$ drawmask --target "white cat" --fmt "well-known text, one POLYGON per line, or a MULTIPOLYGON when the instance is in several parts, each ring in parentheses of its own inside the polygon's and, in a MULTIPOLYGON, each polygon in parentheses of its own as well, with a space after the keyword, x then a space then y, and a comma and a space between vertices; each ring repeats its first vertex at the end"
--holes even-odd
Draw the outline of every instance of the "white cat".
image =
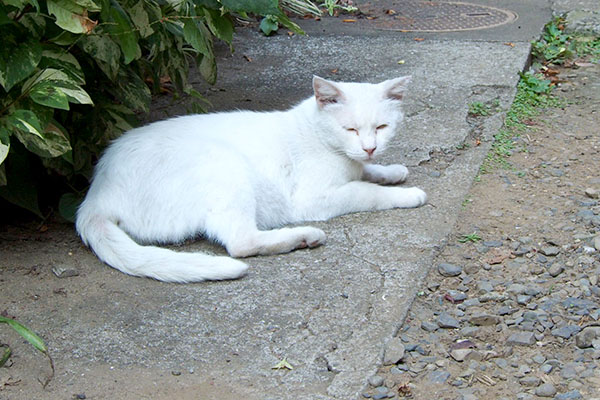
POLYGON ((401 104, 409 77, 402 77, 377 84, 333 82, 314 76, 313 81, 314 96, 287 111, 262 113, 246 111, 185 116, 155 123, 132 130, 112 143, 98 162, 91 187, 77 213, 76 227, 83 240, 102 261, 128 274, 173 282, 231 279, 241 277, 249 267, 244 263, 229 257, 179 252, 147 245, 151 243, 175 243, 202 235, 223 245, 232 257, 245 257, 289 252, 295 249, 319 246, 325 242, 324 231, 311 227, 279 227, 304 221, 324 220, 347 213, 422 206, 426 201, 426 193, 419 189, 377 185, 401 183, 407 178, 408 170, 402 165, 375 165, 370 163, 385 150, 403 118, 401 104))

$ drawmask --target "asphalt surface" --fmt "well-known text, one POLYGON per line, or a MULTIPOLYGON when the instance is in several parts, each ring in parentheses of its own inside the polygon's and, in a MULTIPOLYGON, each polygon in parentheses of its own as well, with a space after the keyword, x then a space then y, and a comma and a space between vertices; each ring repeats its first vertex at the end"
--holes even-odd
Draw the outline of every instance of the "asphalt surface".
MULTIPOLYGON (((287 35, 284 29, 274 37, 264 37, 251 28, 239 29, 234 40, 235 53, 220 49, 218 84, 208 89, 198 77, 194 80, 213 106, 212 110, 250 109, 255 110, 284 109, 311 95, 311 79, 314 74, 334 80, 375 82, 407 74, 413 77, 405 105, 406 117, 404 128, 380 163, 405 163, 411 172, 406 185, 422 187, 429 195, 429 205, 416 209, 354 214, 311 225, 324 229, 329 239, 325 246, 284 255, 248 259, 252 267, 248 276, 236 281, 175 285, 126 276, 102 264, 72 234, 60 242, 40 242, 36 250, 52 264, 78 268, 79 276, 60 281, 50 274, 34 281, 17 273, 3 272, 3 294, 12 299, 27 299, 23 292, 42 293, 66 286, 70 296, 51 296, 33 306, 14 300, 10 309, 46 338, 57 365, 57 376, 40 398, 62 398, 69 393, 87 391, 89 398, 116 398, 125 386, 134 398, 154 398, 253 399, 355 399, 381 362, 384 345, 399 328, 433 261, 454 225, 462 203, 513 98, 520 72, 528 66, 530 41, 539 37, 544 24, 552 18, 551 4, 545 0, 471 2, 513 11, 519 17, 510 23, 492 28, 453 32, 406 32, 382 30, 365 21, 341 22, 344 17, 300 22, 308 35, 287 35), (478 129, 468 123, 467 109, 472 102, 495 103, 501 110, 478 129), (445 159, 445 150, 463 148, 457 158, 445 159), (294 369, 272 369, 283 359, 294 369)), ((25 269, 36 256, 17 243, 2 248, 1 258, 25 269)), ((188 104, 158 99, 151 119, 184 113, 188 104)), ((224 254, 224 250, 201 240, 181 246, 182 250, 224 254)), ((570 7, 570 3, 561 0, 560 7, 570 7)))

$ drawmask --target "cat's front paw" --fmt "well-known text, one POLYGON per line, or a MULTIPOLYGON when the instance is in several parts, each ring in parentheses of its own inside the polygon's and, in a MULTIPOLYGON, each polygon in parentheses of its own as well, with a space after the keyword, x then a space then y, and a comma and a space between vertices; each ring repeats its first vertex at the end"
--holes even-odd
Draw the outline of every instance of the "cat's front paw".
POLYGON ((301 231, 300 243, 297 248, 312 248, 317 247, 325 243, 326 239, 326 235, 321 229, 310 227, 298 227, 297 229, 301 231))
POLYGON ((403 165, 397 164, 393 164, 395 165, 390 165, 386 167, 387 175, 383 184, 396 184, 404 182, 407 178, 409 174, 408 168, 403 165))
POLYGON ((398 184, 404 182, 409 174, 408 170, 404 165, 396 164, 386 166, 373 164, 366 164, 363 168, 363 178, 370 182, 379 184, 388 185, 398 184))

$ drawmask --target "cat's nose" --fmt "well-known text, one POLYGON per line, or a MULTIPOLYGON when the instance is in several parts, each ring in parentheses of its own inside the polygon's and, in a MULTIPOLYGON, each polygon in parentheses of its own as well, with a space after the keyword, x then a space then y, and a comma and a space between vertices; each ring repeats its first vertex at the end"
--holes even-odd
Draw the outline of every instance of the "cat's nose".
POLYGON ((370 157, 371 157, 376 149, 376 147, 372 147, 374 148, 363 148, 363 149, 369 156, 370 157))

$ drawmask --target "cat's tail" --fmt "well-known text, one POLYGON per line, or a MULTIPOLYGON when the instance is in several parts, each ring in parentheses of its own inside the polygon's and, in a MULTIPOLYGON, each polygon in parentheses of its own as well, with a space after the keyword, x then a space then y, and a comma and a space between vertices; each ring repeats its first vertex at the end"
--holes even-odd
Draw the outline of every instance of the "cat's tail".
POLYGON ((100 216, 83 216, 77 215, 76 227, 85 244, 89 246, 103 262, 125 273, 136 276, 150 277, 161 281, 182 283, 209 280, 235 279, 245 275, 248 267, 245 263, 229 257, 217 256, 211 256, 199 253, 176 252, 168 249, 151 246, 143 246, 137 243, 132 239, 111 219, 100 216))

